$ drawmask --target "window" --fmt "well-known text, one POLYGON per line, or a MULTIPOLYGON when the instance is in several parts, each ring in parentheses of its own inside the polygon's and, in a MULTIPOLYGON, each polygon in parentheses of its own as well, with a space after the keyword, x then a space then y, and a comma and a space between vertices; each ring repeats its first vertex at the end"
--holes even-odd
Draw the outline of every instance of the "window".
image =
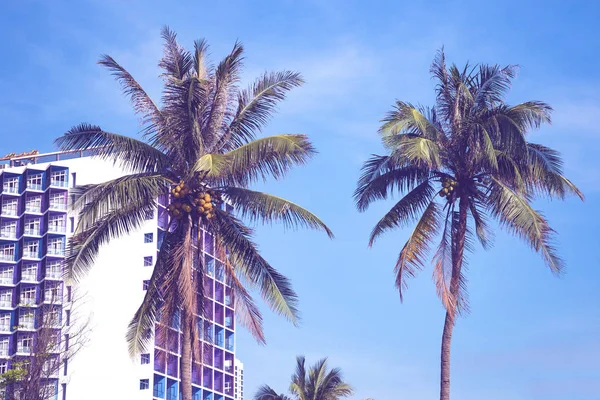
POLYGON ((76 185, 76 176, 77 176, 75 172, 71 173, 72 188, 73 187, 77 186, 76 185))
POLYGON ((153 265, 153 261, 152 256, 145 256, 144 259, 144 266, 151 266, 153 265))
POLYGON ((8 178, 4 178, 3 185, 3 192, 10 193, 18 193, 19 178, 17 177, 6 177, 8 178))
POLYGON ((150 362, 150 354, 146 353, 147 354, 141 354, 141 364, 149 364, 150 362))
POLYGON ((5 361, 0 363, 0 374, 3 374, 7 372, 8 370, 8 362, 5 361))
POLYGON ((149 379, 140 379, 140 390, 145 390, 149 389, 149 379))
POLYGON ((64 233, 66 230, 66 216, 64 215, 51 215, 48 220, 48 230, 49 232, 60 233, 64 233))
POLYGON ((25 242, 24 246, 23 257, 30 258, 39 258, 39 242, 36 240, 32 241, 25 242))
MULTIPOLYGON (((64 359, 63 364, 64 366, 63 375, 67 375, 68 369, 68 359, 64 359)), ((63 391, 65 390, 66 384, 63 384, 63 391)), ((63 397, 64 399, 64 394, 63 397)))
POLYGON ((2 208, 1 212, 3 215, 12 216, 16 216, 17 214, 18 203, 17 199, 4 199, 2 202, 2 208))
POLYGON ((75 227, 75 219, 74 217, 70 217, 69 219, 70 223, 70 233, 74 233, 75 227))
POLYGON ((36 281, 37 279, 37 264, 33 264, 29 263, 31 264, 25 264, 22 268, 22 280, 29 281, 36 281))
POLYGON ((4 267, 0 268, 0 283, 7 284, 12 284, 14 283, 13 274, 13 267, 4 267))
POLYGON ((40 230, 40 219, 38 218, 29 218, 25 220, 24 231, 26 235, 34 235, 39 236, 41 231, 40 230))
POLYGON ((46 278, 57 279, 61 279, 62 275, 61 261, 47 261, 46 264, 46 278))
POLYGON ((67 291, 67 301, 70 302, 71 302, 72 295, 72 291, 71 286, 68 286, 66 287, 67 291))
POLYGON ((46 282, 45 289, 44 301, 49 302, 61 302, 62 298, 62 294, 60 288, 60 282, 46 282))
POLYGON ((48 248, 47 250, 48 254, 52 255, 56 255, 63 256, 64 254, 64 243, 63 238, 51 238, 53 239, 48 239, 48 248))
POLYGON ((9 289, 0 291, 0 307, 11 307, 12 305, 12 290, 9 289))
POLYGON ((144 243, 152 243, 153 241, 153 233, 145 233, 144 236, 144 243))
POLYGON ((31 212, 40 213, 41 211, 41 203, 42 197, 40 196, 30 196, 26 197, 26 210, 27 212, 31 212))
POLYGON ((19 337, 17 344, 17 352, 20 353, 30 354, 32 352, 33 342, 33 336, 31 335, 24 335, 19 337))
POLYGON ((15 245, 13 244, 7 244, 5 245, 0 245, 0 260, 11 261, 15 261, 15 245))
POLYGON ((49 199, 49 208, 53 209, 62 210, 66 210, 67 206, 67 196, 66 192, 61 192, 57 193, 51 193, 49 199))
POLYGON ((11 314, 9 313, 4 313, 0 314, 0 331, 6 332, 10 332, 11 330, 11 314))
POLYGON ((5 357, 9 355, 9 338, 2 338, 4 339, 0 339, 0 356, 4 356, 5 357))
POLYGON ((24 305, 34 305, 36 302, 36 288, 31 286, 27 287, 25 287, 21 289, 20 303, 24 305))
POLYGON ((143 289, 144 291, 148 290, 149 286, 149 282, 151 281, 148 280, 144 280, 143 283, 143 289))
POLYGON ((27 188, 35 190, 42 190, 42 184, 43 174, 39 173, 40 174, 33 174, 28 176, 27 179, 27 188))
POLYGON ((46 314, 44 319, 44 323, 47 327, 48 326, 60 327, 61 319, 61 313, 60 309, 56 307, 48 308, 45 312, 46 314))
POLYGON ((4 222, 0 227, 0 238, 7 238, 12 239, 16 238, 16 234, 17 222, 15 221, 11 221, 7 222, 4 222))
POLYGON ((65 310, 66 325, 69 326, 70 326, 70 320, 71 314, 71 310, 65 310))
POLYGON ((21 308, 19 312, 19 326, 22 327, 26 329, 34 329, 35 327, 35 314, 33 310, 31 309, 25 309, 21 308))
POLYGON ((54 186, 63 187, 67 187, 67 174, 66 170, 62 170, 60 171, 55 171, 51 173, 51 185, 54 186))

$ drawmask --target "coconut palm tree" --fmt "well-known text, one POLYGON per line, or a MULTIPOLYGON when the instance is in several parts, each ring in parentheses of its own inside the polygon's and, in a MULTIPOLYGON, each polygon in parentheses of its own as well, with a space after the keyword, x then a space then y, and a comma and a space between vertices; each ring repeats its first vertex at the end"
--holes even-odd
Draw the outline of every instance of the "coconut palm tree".
MULTIPOLYGON (((339 368, 328 370, 326 358, 322 359, 307 371, 305 365, 305 358, 302 356, 298 356, 296 370, 292 378, 289 390, 295 399, 300 400, 336 400, 347 397, 353 394, 353 388, 343 381, 341 371, 339 368)), ((254 400, 291 400, 291 398, 277 392, 267 385, 262 385, 254 396, 254 400)))
MULTIPOLYGON (((67 279, 77 280, 92 266, 101 245, 140 228, 147 214, 156 209, 159 196, 169 194, 169 222, 145 297, 129 325, 127 339, 131 356, 145 351, 152 341, 155 323, 166 325, 177 318, 182 332, 181 376, 183 400, 192 400, 191 375, 192 356, 200 361, 199 330, 196 315, 203 316, 205 267, 202 255, 202 235, 207 232, 214 236, 219 257, 224 260, 229 284, 233 290, 237 317, 259 342, 265 343, 261 315, 248 290, 257 288, 271 309, 295 323, 298 319, 297 298, 288 280, 261 256, 253 239, 253 231, 240 218, 253 222, 281 221, 286 227, 302 226, 322 230, 332 237, 332 233, 321 220, 300 206, 279 197, 248 189, 253 182, 273 177, 280 180, 292 167, 305 164, 316 152, 306 135, 290 134, 256 138, 269 119, 278 102, 284 99, 287 92, 303 83, 301 76, 294 72, 265 73, 244 91, 237 88, 243 59, 243 47, 239 42, 215 68, 207 62, 207 43, 203 40, 195 41, 193 51, 187 51, 178 44, 175 33, 163 28, 164 55, 159 64, 164 85, 161 105, 155 103, 132 76, 110 56, 103 56, 98 63, 113 73, 144 123, 140 140, 106 131, 97 126, 81 123, 56 140, 61 150, 91 151, 95 156, 117 163, 127 170, 127 175, 108 182, 80 187, 74 190, 74 207, 80 213, 66 263, 67 279), (234 213, 224 211, 224 202, 233 206, 234 213)), ((160 333, 168 329, 156 329, 160 333)))
POLYGON ((417 222, 399 255, 395 268, 396 284, 401 300, 409 278, 425 267, 427 255, 437 236, 441 238, 433 259, 435 281, 438 293, 446 309, 441 350, 441 382, 440 399, 447 400, 450 394, 450 345, 456 316, 467 311, 465 251, 472 251, 475 236, 486 250, 493 240, 488 220, 493 218, 508 231, 522 239, 538 252, 553 272, 559 273, 564 265, 553 245, 554 232, 543 215, 532 206, 532 201, 537 197, 562 198, 571 193, 584 198, 576 186, 563 176, 562 162, 558 152, 543 145, 529 142, 526 133, 550 121, 551 107, 544 102, 530 101, 510 106, 503 101, 516 73, 516 66, 482 65, 460 69, 453 65, 447 69, 443 50, 437 54, 430 71, 437 81, 435 105, 431 108, 417 107, 399 100, 383 121, 380 134, 388 155, 373 155, 365 164, 354 195, 358 209, 364 212, 373 201, 385 199, 395 190, 405 194, 375 226, 370 236, 369 246, 387 230, 417 222))

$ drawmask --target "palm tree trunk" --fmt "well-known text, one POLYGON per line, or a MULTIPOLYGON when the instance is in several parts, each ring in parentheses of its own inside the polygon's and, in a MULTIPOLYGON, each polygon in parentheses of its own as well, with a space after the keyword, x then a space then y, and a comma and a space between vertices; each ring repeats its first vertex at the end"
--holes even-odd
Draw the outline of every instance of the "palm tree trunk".
POLYGON ((450 283, 450 292, 453 299, 453 309, 447 309, 442 337, 441 352, 440 400, 450 400, 450 368, 451 342, 460 290, 461 273, 466 235, 468 199, 462 196, 459 203, 459 216, 456 228, 452 233, 452 271, 450 283))
POLYGON ((191 323, 192 319, 184 311, 183 322, 182 320, 183 326, 182 349, 180 364, 180 372, 182 400, 192 400, 192 385, 191 381, 192 375, 192 351, 191 334, 192 328, 191 323))

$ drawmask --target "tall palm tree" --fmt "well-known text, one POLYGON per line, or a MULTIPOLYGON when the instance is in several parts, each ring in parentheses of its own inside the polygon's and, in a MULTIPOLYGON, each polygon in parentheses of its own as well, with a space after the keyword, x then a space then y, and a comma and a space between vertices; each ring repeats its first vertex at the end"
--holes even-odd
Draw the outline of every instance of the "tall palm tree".
POLYGON ((545 146, 529 142, 527 136, 528 131, 550 122, 551 106, 539 101, 530 101, 511 106, 503 100, 516 73, 516 66, 482 65, 460 69, 453 65, 447 69, 443 50, 437 54, 430 71, 437 81, 435 105, 431 108, 417 107, 398 100, 393 110, 384 118, 380 133, 388 155, 374 155, 364 164, 355 195, 358 209, 364 212, 373 201, 385 199, 396 190, 405 194, 376 225, 370 236, 369 246, 385 231, 417 222, 399 256, 395 267, 396 285, 402 298, 408 279, 425 267, 427 255, 436 237, 441 238, 433 259, 435 284, 446 310, 441 349, 441 378, 440 399, 447 400, 450 395, 450 345, 456 315, 468 311, 465 272, 465 251, 473 250, 473 235, 486 250, 493 240, 488 221, 493 217, 503 227, 526 242, 539 253, 553 272, 559 273, 564 265, 553 245, 554 232, 542 214, 533 208, 532 201, 537 197, 563 198, 570 193, 584 198, 576 186, 563 176, 560 153, 545 146))
POLYGON ((197 316, 203 316, 205 267, 202 255, 202 234, 206 231, 215 237, 219 258, 224 259, 229 283, 233 290, 237 317, 259 342, 265 343, 261 314, 244 284, 257 288, 271 309, 295 323, 298 319, 297 298, 288 280, 261 256, 253 239, 253 232, 239 217, 254 222, 282 221, 285 227, 303 226, 323 230, 332 238, 331 230, 314 215, 286 199, 248 189, 253 182, 270 177, 283 178, 293 166, 305 164, 316 152, 306 135, 288 134, 255 139, 278 104, 291 89, 304 83, 301 76, 294 72, 265 73, 246 90, 239 90, 237 86, 242 65, 243 46, 236 42, 231 53, 214 68, 207 61, 207 43, 203 40, 195 41, 193 51, 187 51, 178 44, 175 33, 163 28, 164 55, 159 64, 163 71, 162 106, 155 103, 132 76, 110 56, 103 56, 98 63, 112 71, 143 123, 141 140, 105 131, 96 126, 81 123, 56 140, 61 150, 91 151, 97 156, 119 164, 129 172, 126 176, 107 182, 75 188, 74 208, 80 212, 66 264, 67 278, 77 280, 92 266, 101 245, 138 229, 147 214, 156 208, 159 195, 170 194, 168 228, 160 249, 147 292, 128 329, 127 339, 131 356, 145 351, 152 341, 155 322, 168 326, 173 319, 179 319, 182 336, 181 376, 183 400, 192 400, 191 375, 192 358, 201 360, 197 316), (238 217, 223 210, 223 202, 231 203, 238 217))
MULTIPOLYGON (((328 370, 326 358, 322 359, 307 371, 305 365, 305 358, 298 355, 296 370, 292 378, 289 390, 296 400, 336 400, 347 397, 353 394, 353 390, 351 386, 343 381, 341 371, 339 368, 328 370)), ((254 400, 291 400, 291 398, 277 392, 267 385, 262 385, 254 396, 254 400)))

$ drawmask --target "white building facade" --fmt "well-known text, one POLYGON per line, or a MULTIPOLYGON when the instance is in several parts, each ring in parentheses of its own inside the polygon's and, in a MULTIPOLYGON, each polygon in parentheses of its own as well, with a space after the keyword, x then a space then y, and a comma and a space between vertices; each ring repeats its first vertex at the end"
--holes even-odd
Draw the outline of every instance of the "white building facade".
MULTIPOLYGON (((0 372, 11 367, 11 363, 27 351, 28 338, 36 333, 35 316, 46 311, 43 307, 48 296, 59 294, 64 300, 58 305, 64 319, 67 311, 75 329, 87 325, 86 344, 49 384, 55 386, 55 400, 102 400, 109 398, 136 400, 179 400, 179 379, 180 333, 176 327, 163 327, 176 339, 174 345, 156 343, 153 349, 131 360, 125 338, 127 327, 144 296, 168 221, 165 207, 169 197, 160 198, 158 209, 148 217, 142 228, 127 236, 114 240, 102 247, 92 270, 72 287, 62 282, 62 264, 66 255, 68 240, 77 225, 77 216, 68 208, 69 192, 75 185, 99 183, 123 176, 123 171, 114 164, 79 153, 57 153, 14 158, 0 165, 0 177, 3 187, 0 197, 0 372), (74 298, 78 301, 71 310, 69 301, 74 298)), ((202 366, 194 364, 192 381, 194 400, 233 400, 235 382, 235 323, 232 293, 226 282, 222 262, 215 258, 213 237, 207 234, 203 246, 208 276, 205 280, 210 297, 204 305, 212 319, 204 321, 205 348, 210 350, 202 366)), ((67 329, 61 335, 63 346, 68 333, 67 329)))

